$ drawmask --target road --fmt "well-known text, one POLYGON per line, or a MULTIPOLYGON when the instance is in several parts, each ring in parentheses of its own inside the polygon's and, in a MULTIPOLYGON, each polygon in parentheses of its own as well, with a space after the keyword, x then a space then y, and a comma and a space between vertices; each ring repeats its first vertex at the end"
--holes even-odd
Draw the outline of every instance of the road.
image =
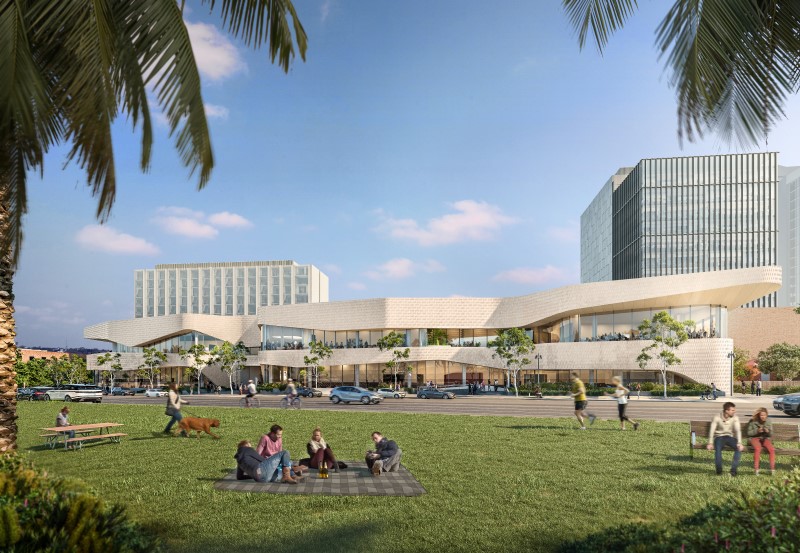
MULTIPOLYGON (((414 397, 399 399, 386 399, 378 405, 346 404, 333 405, 327 397, 317 398, 303 398, 303 409, 311 409, 341 411, 395 412, 408 413, 555 418, 573 416, 573 402, 567 398, 553 398, 537 399, 525 397, 483 396, 459 396, 454 400, 438 399, 421 400, 414 397)), ((672 399, 668 400, 631 398, 627 413, 634 419, 666 421, 710 420, 712 416, 720 411, 725 400, 705 401, 694 398, 672 399)), ((757 397, 733 397, 740 418, 748 417, 758 407, 767 407, 773 419, 794 420, 772 408, 772 396, 757 397)), ((195 406, 239 407, 242 395, 203 395, 181 396, 195 406)), ((611 398, 590 399, 588 410, 602 419, 617 419, 616 401, 611 398)), ((115 404, 142 404, 165 405, 165 398, 148 398, 138 396, 104 396, 103 402, 115 404)), ((262 408, 278 408, 282 395, 258 395, 262 408)))

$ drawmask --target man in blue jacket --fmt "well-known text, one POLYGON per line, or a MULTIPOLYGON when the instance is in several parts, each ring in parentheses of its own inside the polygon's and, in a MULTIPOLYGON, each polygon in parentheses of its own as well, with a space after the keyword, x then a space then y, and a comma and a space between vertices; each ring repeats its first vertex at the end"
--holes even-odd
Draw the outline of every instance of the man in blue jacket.
POLYGON ((394 472, 398 470, 402 453, 395 441, 386 439, 380 432, 373 432, 371 436, 372 441, 376 444, 376 449, 367 451, 366 458, 367 465, 370 471, 374 476, 378 476, 383 472, 394 472))

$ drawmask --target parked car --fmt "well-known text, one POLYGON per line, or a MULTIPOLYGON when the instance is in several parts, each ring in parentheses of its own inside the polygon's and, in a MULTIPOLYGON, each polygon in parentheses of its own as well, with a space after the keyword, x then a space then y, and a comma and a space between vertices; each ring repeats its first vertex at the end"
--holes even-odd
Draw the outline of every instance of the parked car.
POLYGON ((16 397, 18 401, 25 400, 29 401, 33 399, 33 395, 36 389, 33 388, 18 388, 16 397))
POLYGON ((146 388, 140 387, 134 387, 129 390, 135 394, 140 393, 144 393, 146 390, 146 388))
POLYGON ((129 395, 132 396, 136 394, 131 389, 119 387, 113 387, 111 390, 111 395, 114 396, 125 396, 129 395))
POLYGON ((164 397, 168 395, 168 392, 162 389, 156 389, 150 388, 152 389, 146 389, 144 393, 145 398, 146 397, 164 397))
POLYGON ((438 389, 434 387, 425 387, 423 388, 419 388, 417 392, 417 397, 421 399, 433 398, 442 399, 455 399, 455 394, 451 392, 438 389))
POLYGON ((50 400, 50 398, 46 393, 54 388, 53 387, 45 386, 39 386, 33 388, 33 393, 30 400, 35 401, 43 401, 50 400))
POLYGON ((395 398, 397 399, 406 397, 406 393, 404 391, 391 389, 392 388, 380 388, 377 392, 381 397, 386 398, 395 398))
POLYGON ((296 390, 299 396, 311 398, 312 397, 322 397, 322 391, 317 389, 306 387, 301 386, 296 388, 296 390))
POLYGON ((64 384, 45 392, 46 399, 51 400, 61 400, 69 402, 82 402, 80 401, 99 403, 102 401, 102 389, 94 385, 84 384, 64 384))
POLYGON ((341 402, 348 403, 356 401, 366 405, 372 403, 376 404, 382 401, 382 397, 376 393, 360 387, 352 386, 340 386, 333 389, 330 394, 330 400, 335 404, 341 402))
POLYGON ((776 397, 773 401, 773 407, 778 410, 792 417, 796 417, 800 416, 800 393, 794 393, 776 397))

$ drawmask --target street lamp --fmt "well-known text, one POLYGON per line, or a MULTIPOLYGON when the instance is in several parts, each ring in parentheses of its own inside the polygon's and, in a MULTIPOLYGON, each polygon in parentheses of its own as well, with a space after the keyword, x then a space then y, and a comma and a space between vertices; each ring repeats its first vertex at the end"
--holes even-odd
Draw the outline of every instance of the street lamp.
POLYGON ((537 375, 536 382, 538 386, 540 383, 540 362, 543 357, 540 353, 537 353, 534 357, 535 360, 536 358, 537 366, 537 375))
POLYGON ((733 397, 734 386, 733 381, 734 383, 734 365, 735 353, 732 351, 727 354, 727 356, 730 360, 730 385, 731 397, 733 397))

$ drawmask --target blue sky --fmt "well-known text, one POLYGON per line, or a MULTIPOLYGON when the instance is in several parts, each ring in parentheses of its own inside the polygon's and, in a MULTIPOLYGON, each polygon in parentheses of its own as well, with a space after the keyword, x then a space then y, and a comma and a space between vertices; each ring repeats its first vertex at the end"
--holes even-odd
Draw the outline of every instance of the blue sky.
MULTIPOLYGON (((643 158, 740 152, 714 137, 679 146, 674 93, 654 45, 654 32, 667 7, 647 2, 601 56, 591 47, 581 52, 559 2, 478 2, 469 0, 385 2, 318 0, 296 0, 296 7, 310 40, 306 63, 296 62, 288 75, 268 63, 265 51, 251 51, 221 32, 218 19, 190 1, 186 17, 201 70, 216 162, 210 185, 201 192, 180 161, 162 123, 158 125, 151 172, 142 175, 138 167, 140 137, 123 118, 114 130, 118 193, 112 216, 101 228, 95 220, 96 203, 78 166, 65 164, 65 148, 51 150, 43 177, 31 174, 23 249, 15 286, 19 345, 103 347, 82 337, 85 325, 133 316, 133 270, 158 264, 283 259, 315 264, 329 275, 331 301, 390 296, 509 296, 579 282, 579 216, 609 176, 643 158)), ((787 119, 756 150, 779 151, 781 165, 800 165, 800 135, 791 129, 800 116, 800 102, 795 95, 786 106, 787 119)))

